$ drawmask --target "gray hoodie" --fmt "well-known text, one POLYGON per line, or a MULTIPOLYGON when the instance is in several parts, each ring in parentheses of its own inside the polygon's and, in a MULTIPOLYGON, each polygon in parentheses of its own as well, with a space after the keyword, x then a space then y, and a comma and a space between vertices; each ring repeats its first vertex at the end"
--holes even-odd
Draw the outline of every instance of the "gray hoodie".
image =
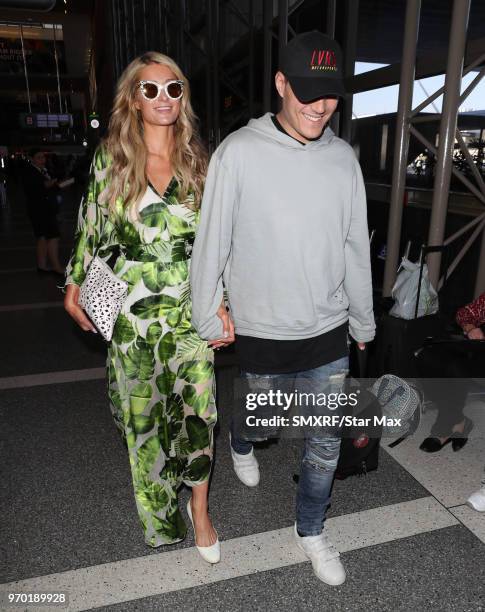
POLYGON ((271 339, 288 340, 310 338, 331 330, 349 320, 350 333, 357 342, 371 341, 375 333, 365 191, 360 167, 351 147, 327 127, 321 138, 304 146, 276 128, 269 113, 228 136, 215 152, 210 162, 201 209, 201 218, 192 254, 191 271, 192 301, 192 323, 203 339, 222 338, 222 324, 216 313, 223 295, 223 281, 227 291, 231 313, 237 334, 271 339))

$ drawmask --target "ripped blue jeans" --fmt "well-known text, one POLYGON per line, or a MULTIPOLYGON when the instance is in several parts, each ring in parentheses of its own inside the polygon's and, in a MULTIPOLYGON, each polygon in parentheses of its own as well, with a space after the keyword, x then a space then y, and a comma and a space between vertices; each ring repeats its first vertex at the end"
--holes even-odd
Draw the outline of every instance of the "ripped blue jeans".
MULTIPOLYGON (((339 456, 341 438, 337 435, 331 435, 327 433, 321 437, 308 436, 305 440, 305 444, 302 456, 296 503, 296 518, 297 530, 301 536, 310 536, 319 535, 323 529, 326 511, 330 503, 332 485, 339 456)), ((344 357, 335 361, 314 369, 287 374, 261 375, 267 378, 272 378, 272 388, 288 390, 294 388, 296 380, 306 380, 306 390, 311 389, 316 395, 320 393, 328 393, 329 377, 348 372, 348 357, 344 357)), ((231 445, 234 451, 240 454, 248 454, 252 448, 253 443, 237 437, 234 419, 231 430, 231 445)), ((259 375, 243 372, 241 376, 255 377, 259 375)))

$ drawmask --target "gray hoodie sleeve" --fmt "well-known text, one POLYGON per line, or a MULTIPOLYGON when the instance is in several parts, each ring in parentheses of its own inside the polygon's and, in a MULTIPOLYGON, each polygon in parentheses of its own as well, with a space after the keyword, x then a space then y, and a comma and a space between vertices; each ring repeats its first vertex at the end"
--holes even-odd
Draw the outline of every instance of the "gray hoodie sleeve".
POLYGON ((235 183, 222 163, 216 152, 212 157, 209 165, 201 208, 201 216, 192 253, 190 274, 192 301, 192 323, 201 338, 209 340, 223 338, 223 329, 222 322, 216 314, 223 297, 222 275, 230 252, 232 236, 232 220, 236 197, 235 183))
POLYGON ((345 264, 346 268, 344 286, 349 302, 349 325, 350 335, 358 342, 367 342, 373 340, 375 333, 375 322, 373 312, 372 285, 369 238, 368 232, 366 199, 365 188, 361 170, 357 160, 355 160, 352 190, 352 207, 350 227, 345 244, 345 264))

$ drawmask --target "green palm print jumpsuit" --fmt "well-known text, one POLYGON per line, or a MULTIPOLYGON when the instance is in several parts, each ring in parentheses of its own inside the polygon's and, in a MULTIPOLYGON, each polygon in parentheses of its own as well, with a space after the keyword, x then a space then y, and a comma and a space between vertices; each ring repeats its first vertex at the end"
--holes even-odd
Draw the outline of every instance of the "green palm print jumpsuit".
POLYGON ((113 416, 127 444, 137 508, 148 545, 155 547, 180 541, 185 537, 186 527, 177 504, 177 490, 182 482, 190 486, 201 484, 209 479, 213 452, 213 429, 217 419, 213 388, 214 379, 213 352, 197 334, 191 324, 191 307, 189 277, 190 255, 199 215, 184 204, 193 202, 193 195, 185 203, 178 200, 178 183, 173 177, 162 197, 149 185, 139 204, 139 220, 131 221, 122 201, 118 201, 115 212, 109 214, 106 198, 108 161, 105 152, 98 150, 93 160, 87 191, 80 208, 73 252, 67 270, 66 284, 81 284, 94 254, 108 260, 114 247, 120 250, 113 271, 129 285, 128 296, 115 326, 113 337, 108 349, 108 390, 113 416))

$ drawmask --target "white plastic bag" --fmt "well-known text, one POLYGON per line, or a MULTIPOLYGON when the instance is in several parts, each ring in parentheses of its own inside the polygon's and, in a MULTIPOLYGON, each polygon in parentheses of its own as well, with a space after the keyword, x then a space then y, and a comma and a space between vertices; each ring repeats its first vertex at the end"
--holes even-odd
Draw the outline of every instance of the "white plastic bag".
MULTIPOLYGON (((390 311, 391 315, 399 318, 408 319, 415 319, 416 305, 420 272, 420 264, 412 262, 403 257, 395 283, 392 290, 392 296, 395 302, 390 311)), ((423 267, 420 296, 417 316, 420 317, 433 314, 438 311, 438 296, 429 279, 428 269, 426 263, 423 267)))

